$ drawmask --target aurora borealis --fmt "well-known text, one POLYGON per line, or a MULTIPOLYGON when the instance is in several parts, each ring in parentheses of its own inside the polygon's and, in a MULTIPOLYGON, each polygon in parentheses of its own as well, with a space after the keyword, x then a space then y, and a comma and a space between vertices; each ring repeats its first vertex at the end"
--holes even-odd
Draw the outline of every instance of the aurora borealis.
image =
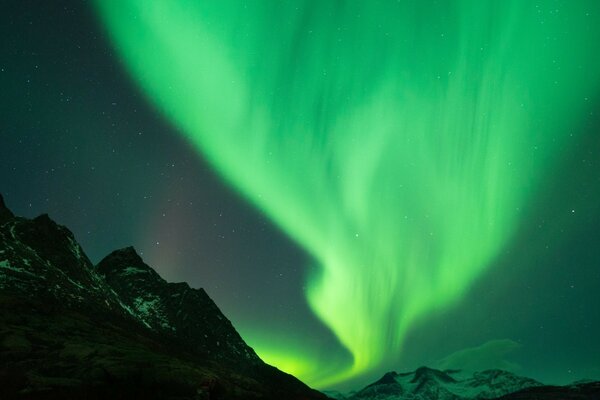
MULTIPOLYGON (((475 339, 447 339, 455 327, 429 334, 439 339, 414 338, 428 324, 447 326, 443 315, 453 316, 481 287, 518 292, 518 287, 489 276, 524 276, 528 266, 562 258, 550 255, 534 258, 532 249, 575 240, 574 226, 597 226, 598 181, 580 183, 591 193, 575 207, 561 187, 550 190, 553 182, 579 181, 556 173, 599 126, 585 130, 600 89, 600 3, 593 1, 301 1, 283 2, 98 0, 88 6, 96 35, 105 34, 106 48, 114 47, 113 62, 123 68, 132 83, 119 92, 143 94, 136 102, 168 120, 157 134, 155 157, 170 147, 193 149, 192 155, 208 162, 212 174, 244 202, 273 226, 272 235, 295 244, 304 255, 288 289, 295 287, 321 327, 283 311, 292 322, 288 324, 243 314, 244 300, 231 300, 232 321, 261 357, 317 387, 332 387, 376 375, 407 359, 423 364, 458 350, 514 334, 515 341, 532 331, 525 318, 507 317, 504 321, 519 320, 523 330, 491 332, 503 324, 473 325, 470 330, 488 332, 475 339), (552 217, 553 232, 524 237, 522 233, 546 220, 554 203, 562 201, 568 218, 583 208, 590 213, 580 220, 552 217), (449 340, 456 348, 425 349, 429 344, 449 340), (526 238, 528 252, 515 245, 517 239, 526 238)), ((191 247, 210 247, 180 232, 194 231, 186 210, 169 202, 168 222, 156 217, 135 232, 122 233, 124 240, 143 242, 150 232, 179 231, 168 252, 150 250, 148 264, 162 263, 194 273, 190 258, 173 259, 191 247)), ((564 304, 593 303, 597 297, 599 260, 593 252, 575 275, 591 284, 580 300, 564 304)), ((190 180, 166 185, 182 200, 196 201, 205 182, 190 180)), ((264 309, 277 296, 287 295, 256 278, 264 309)), ((136 129, 113 124, 115 137, 153 125, 148 117, 134 117, 136 129)), ((79 122, 67 136, 75 143, 93 135, 79 122)), ((586 335, 600 332, 600 318, 596 312, 585 330, 586 335)), ((481 315, 498 312, 496 302, 482 300, 481 315)), ((577 270, 579 264, 567 262, 546 271, 577 270)), ((236 279, 215 269, 208 273, 216 280, 236 279)), ((126 156, 119 161, 124 175, 134 163, 126 156)), ((540 302, 531 315, 547 313, 548 303, 540 302)), ((115 207, 136 208, 135 201, 118 200, 115 207)), ((594 140, 587 160, 599 160, 594 140)), ((131 114, 124 111, 114 119, 126 122, 131 114)), ((149 187, 142 170, 132 173, 149 187)), ((123 183, 124 198, 136 189, 123 183)), ((126 179, 105 174, 98 181, 126 179)), ((248 255, 232 254, 232 265, 248 255)), ((94 95, 88 96, 87 107, 94 109, 94 95)), ((145 159, 136 153, 135 170, 145 159)), ((99 91, 109 94, 113 89, 107 84, 99 91)), ((587 360, 586 370, 600 367, 587 360)), ((90 155, 97 151, 91 146, 83 146, 90 155)))
MULTIPOLYGON (((225 2, 216 6, 193 2, 180 3, 131 1, 125 5, 99 1, 99 8, 124 58, 147 93, 215 165, 218 171, 316 259, 320 270, 307 278, 309 305, 353 356, 352 366, 317 383, 326 385, 376 367, 388 353, 400 352, 405 332, 417 317, 454 301, 489 263, 514 230, 518 208, 527 201, 541 171, 568 133, 562 122, 581 110, 582 94, 599 78, 588 69, 600 65, 587 59, 592 49, 579 44, 594 37, 577 29, 586 18, 581 5, 561 9, 565 17, 554 15, 555 9, 510 2, 484 5, 475 1, 449 2, 443 7, 434 2, 366 3, 361 2, 275 5, 266 3, 240 7, 239 2, 225 2), (541 154, 529 157, 533 148, 541 154), (574 30, 566 34, 564 24, 574 30)), ((272 349, 258 349, 268 359, 272 349)))

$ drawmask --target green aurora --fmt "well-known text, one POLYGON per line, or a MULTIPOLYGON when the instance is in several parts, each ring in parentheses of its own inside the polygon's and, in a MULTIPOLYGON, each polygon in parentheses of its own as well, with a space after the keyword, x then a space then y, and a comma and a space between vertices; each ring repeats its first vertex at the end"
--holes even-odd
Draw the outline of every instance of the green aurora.
POLYGON ((97 0, 97 9, 128 69, 150 99, 213 165, 216 171, 314 258, 306 284, 306 298, 315 315, 338 337, 340 348, 327 349, 330 360, 350 352, 352 362, 332 368, 301 338, 311 333, 273 332, 266 327, 256 327, 248 339, 262 358, 317 387, 327 387, 370 371, 400 354, 406 333, 416 321, 456 303, 475 280, 480 277, 518 227, 520 211, 532 201, 544 173, 569 143, 573 124, 584 111, 588 97, 598 89, 600 27, 589 19, 600 12, 600 1, 483 1, 477 0, 433 1, 167 1, 123 0, 116 2, 97 0))

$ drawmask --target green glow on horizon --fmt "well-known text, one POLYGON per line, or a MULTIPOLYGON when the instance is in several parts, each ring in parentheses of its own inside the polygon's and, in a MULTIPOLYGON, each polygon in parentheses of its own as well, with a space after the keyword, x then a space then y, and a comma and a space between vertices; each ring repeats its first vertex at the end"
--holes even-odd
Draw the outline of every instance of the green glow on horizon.
POLYGON ((570 138, 570 128, 598 87, 597 28, 588 17, 599 13, 598 1, 547 2, 458 0, 454 1, 251 2, 242 6, 234 0, 212 2, 123 0, 116 2, 97 0, 97 8, 129 70, 147 94, 228 181, 314 258, 318 271, 307 278, 307 300, 312 309, 354 356, 353 364, 330 371, 297 342, 288 349, 269 343, 269 331, 254 340, 261 356, 315 386, 326 387, 369 371, 400 353, 406 332, 419 318, 455 303, 493 260, 519 224, 520 211, 534 198, 537 183, 570 138))
POLYGON ((317 343, 305 334, 299 337, 292 335, 288 332, 282 335, 272 331, 268 331, 261 327, 260 329, 242 331, 244 339, 249 343, 265 362, 276 366, 280 369, 297 377, 301 377, 307 382, 311 382, 312 386, 324 387, 331 379, 340 375, 340 371, 345 372, 349 361, 348 355, 322 351, 317 343))

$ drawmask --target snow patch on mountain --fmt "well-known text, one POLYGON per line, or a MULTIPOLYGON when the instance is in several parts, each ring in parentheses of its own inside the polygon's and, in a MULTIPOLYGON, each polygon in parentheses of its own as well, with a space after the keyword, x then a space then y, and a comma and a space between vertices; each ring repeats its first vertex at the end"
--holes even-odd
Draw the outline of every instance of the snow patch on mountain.
POLYGON ((521 377, 506 371, 496 370, 489 370, 468 375, 461 371, 443 371, 422 367, 413 372, 400 374, 393 372, 387 373, 380 380, 346 398, 350 400, 470 400, 493 399, 523 389, 543 385, 532 379, 521 377))
POLYGON ((150 326, 157 324, 163 329, 172 330, 176 330, 170 324, 168 319, 165 315, 163 308, 161 304, 161 299, 155 296, 150 296, 145 298, 141 297, 135 298, 133 303, 135 311, 137 312, 138 317, 150 326))
POLYGON ((33 276, 35 275, 25 269, 20 267, 11 265, 11 263, 7 260, 3 260, 1 261, 0 262, 0 269, 10 270, 10 271, 23 274, 27 274, 33 276))

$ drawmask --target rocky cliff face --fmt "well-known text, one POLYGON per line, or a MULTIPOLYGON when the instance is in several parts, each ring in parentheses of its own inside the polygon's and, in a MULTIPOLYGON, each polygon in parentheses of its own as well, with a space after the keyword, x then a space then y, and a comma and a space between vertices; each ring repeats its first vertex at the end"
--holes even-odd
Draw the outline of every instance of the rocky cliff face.
POLYGON ((238 363, 242 361, 250 366, 262 363, 255 352, 245 343, 229 321, 220 311, 203 289, 191 289, 187 283, 168 283, 157 274, 153 269, 146 265, 131 246, 111 253, 98 264, 97 271, 120 298, 127 310, 149 329, 171 337, 191 351, 209 358, 225 362, 238 363))
POLYGON ((317 399, 326 397, 311 389, 293 377, 263 363, 253 350, 243 341, 231 323, 220 311, 204 290, 190 288, 186 283, 168 283, 141 259, 132 247, 112 252, 95 267, 69 230, 43 215, 31 220, 13 216, 0 196, 0 398, 57 398, 120 399, 143 398, 214 399, 317 399))
POLYGON ((110 314, 115 317, 128 319, 127 313, 116 294, 95 271, 92 264, 70 231, 66 228, 57 224, 44 214, 32 220, 16 217, 5 218, 13 214, 5 208, 0 213, 5 216, 0 227, 0 288, 4 294, 9 294, 42 302, 47 306, 59 306, 66 309, 91 312, 101 315, 110 314))

